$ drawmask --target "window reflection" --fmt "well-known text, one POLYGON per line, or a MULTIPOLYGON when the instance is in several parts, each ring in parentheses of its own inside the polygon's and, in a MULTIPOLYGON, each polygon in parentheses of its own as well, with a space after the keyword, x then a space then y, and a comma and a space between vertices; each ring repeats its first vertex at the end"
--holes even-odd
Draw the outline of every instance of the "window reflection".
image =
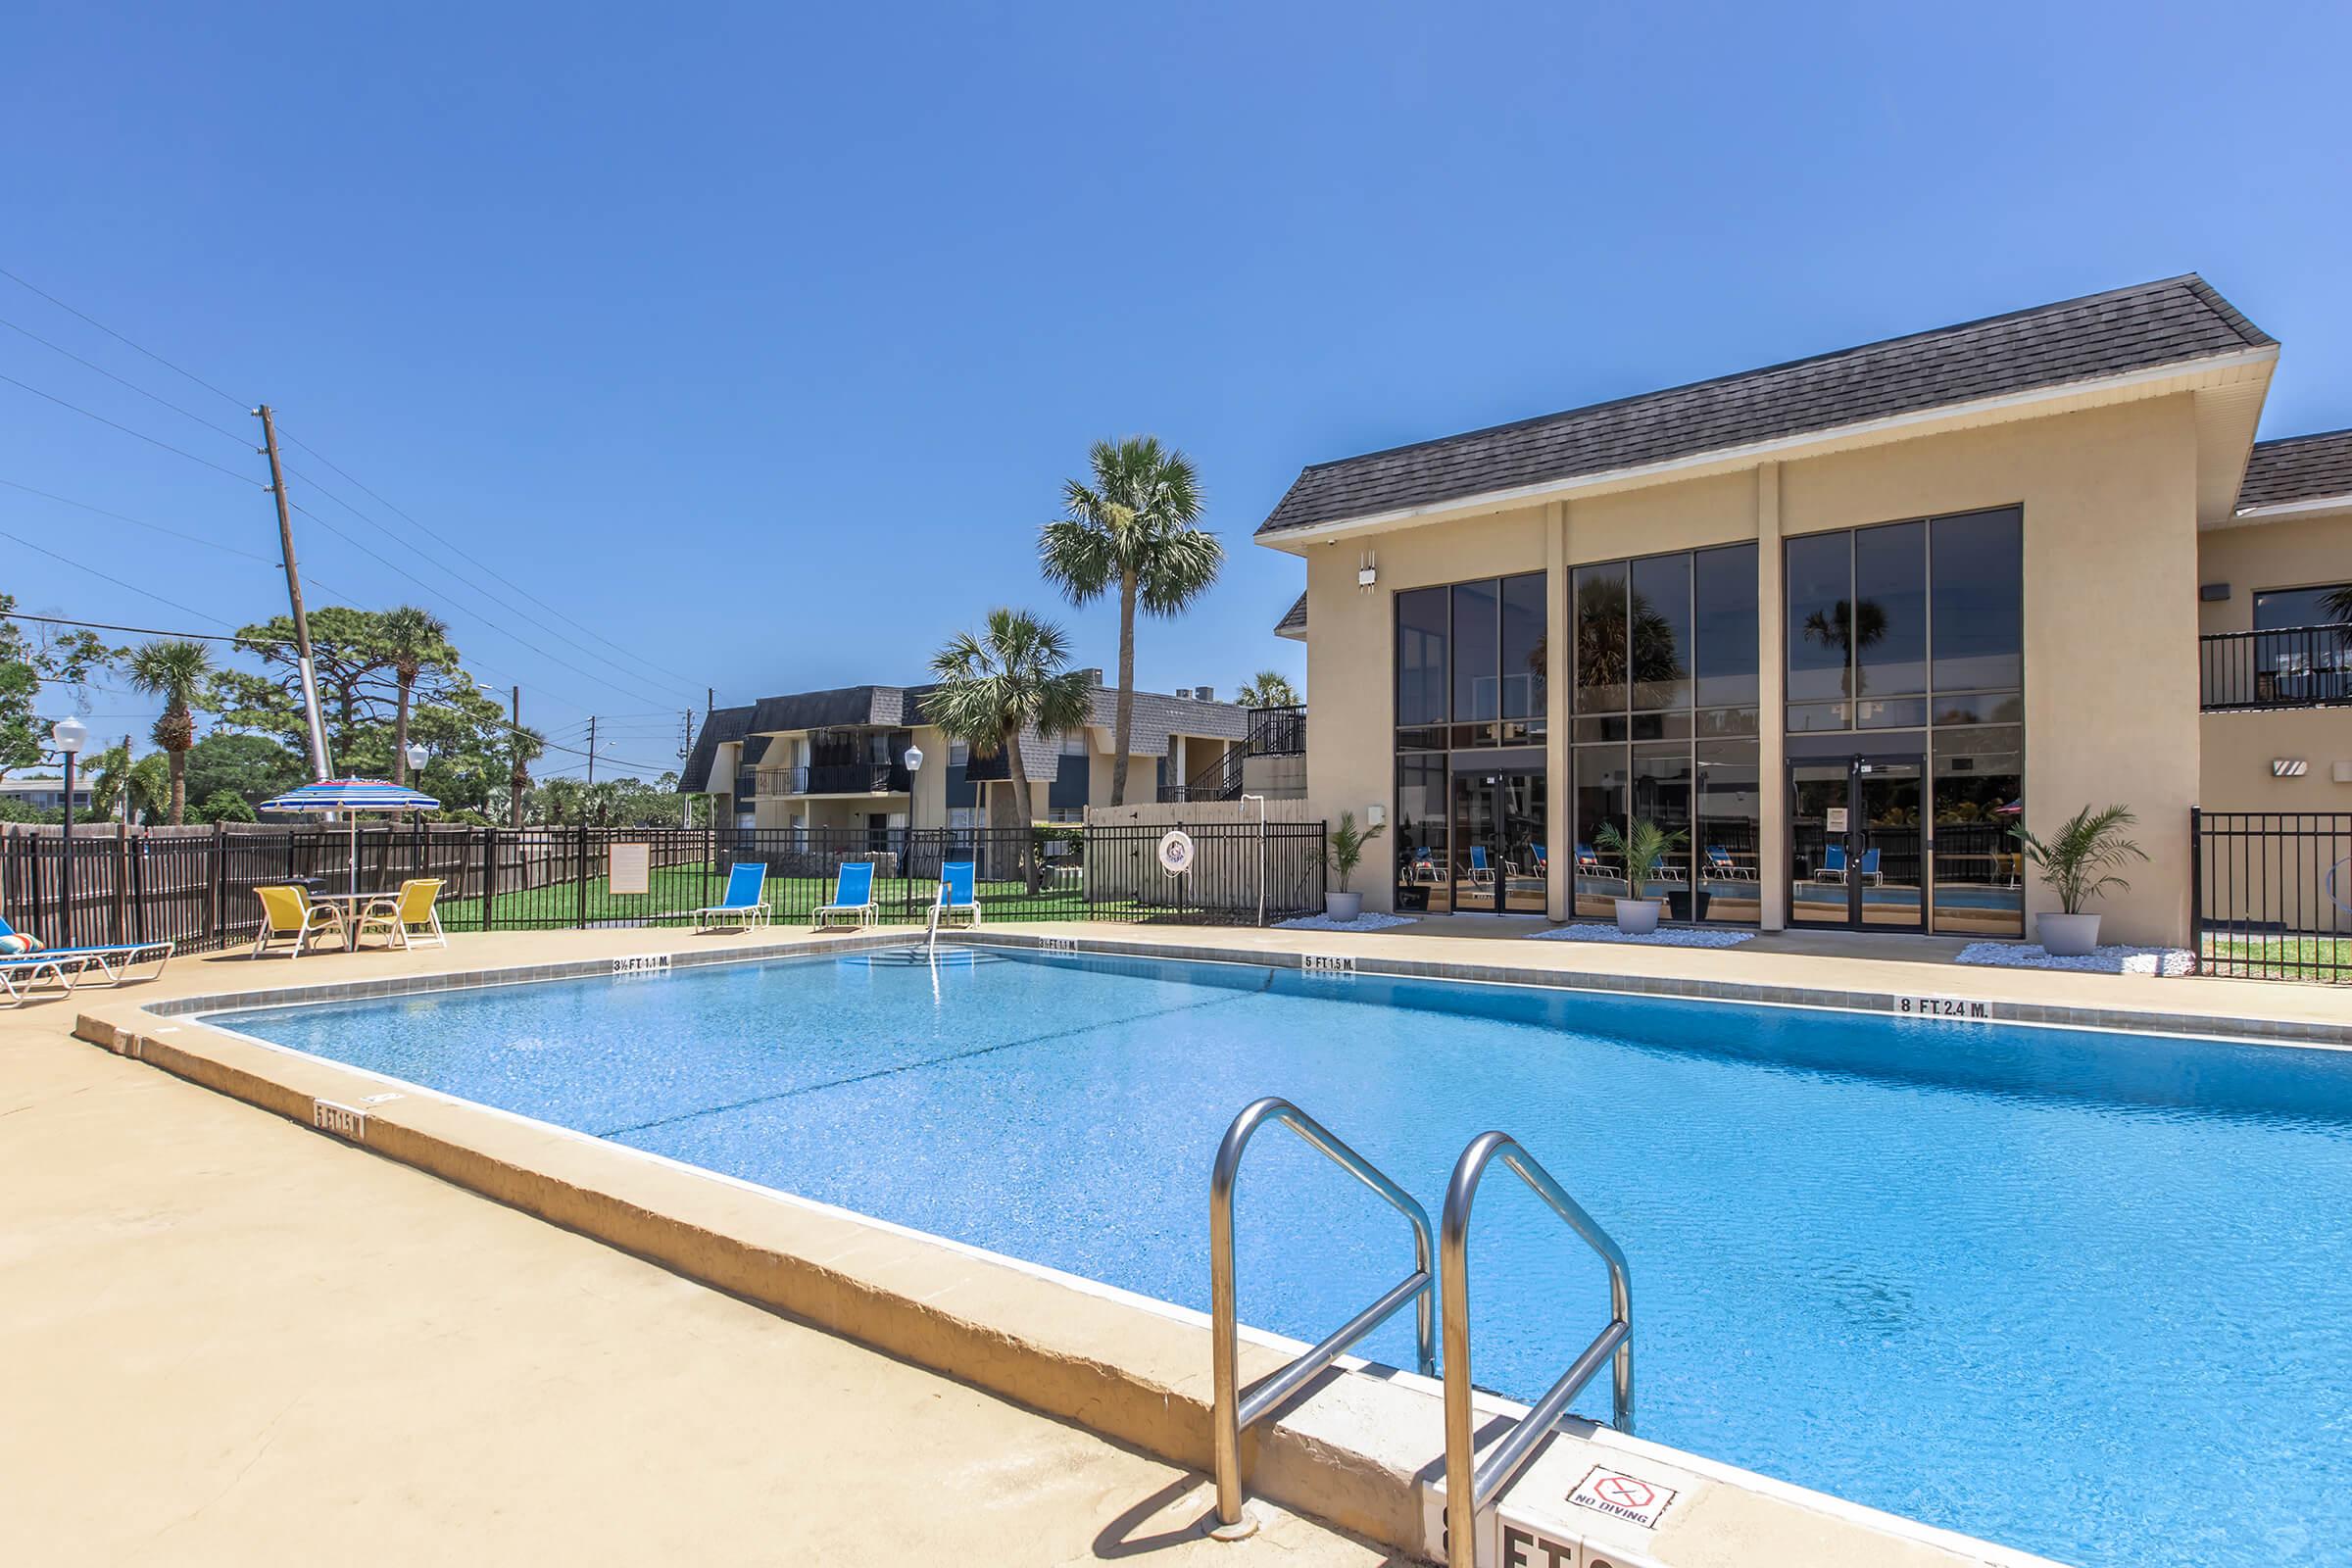
POLYGON ((1545 577, 1539 572, 1501 579, 1501 639, 1502 717, 1507 718, 1539 718, 1544 716, 1546 698, 1545 663, 1547 657, 1546 634, 1545 577))
POLYGON ((1934 625, 1934 684, 1936 692, 2016 688, 2022 685, 2022 513, 2015 508, 1994 512, 1936 518, 1931 523, 1934 625))
POLYGON ((1574 648, 1575 709, 1581 712, 1620 712, 1628 708, 1628 663, 1626 655, 1627 570, 1624 563, 1579 568, 1574 575, 1575 643, 1574 648))
POLYGON ((2023 862, 2013 829, 2022 816, 2022 730, 2012 725, 1936 733, 1934 742, 1935 858, 1935 922, 1940 932, 1995 937, 2023 937, 2023 862))
POLYGON ((1848 653, 1851 641, 1851 535, 1842 533, 1795 538, 1786 545, 1787 633, 1787 698, 1791 704, 1833 702, 1850 697, 1848 653))
POLYGON ((1396 650, 1397 681, 1396 723, 1400 726, 1445 722, 1447 712, 1447 652, 1448 595, 1445 588, 1432 588, 1399 593, 1396 597, 1397 623, 1396 650))
POLYGON ((1494 719, 1501 716, 1499 651, 1500 619, 1498 585, 1494 580, 1457 584, 1452 589, 1452 716, 1456 723, 1494 719))
POLYGON ((1694 598, 1693 665, 1696 677, 1695 700, 1697 707, 1753 706, 1759 698, 1757 642, 1759 633, 1757 546, 1746 544, 1696 552, 1692 559, 1694 598))
POLYGON ((1924 693, 1927 689, 1928 621, 1927 564, 1927 525, 1921 521, 1859 529, 1854 536, 1855 609, 1852 619, 1852 649, 1856 662, 1855 696, 1881 697, 1924 693))

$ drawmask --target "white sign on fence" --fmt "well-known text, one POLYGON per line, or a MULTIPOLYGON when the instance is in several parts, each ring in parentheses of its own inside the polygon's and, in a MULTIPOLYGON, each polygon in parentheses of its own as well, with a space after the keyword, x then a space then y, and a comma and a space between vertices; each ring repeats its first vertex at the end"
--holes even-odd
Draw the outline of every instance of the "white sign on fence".
POLYGON ((1180 829, 1172 829, 1163 835, 1158 844, 1157 857, 1164 870, 1171 875, 1183 875, 1191 869, 1195 854, 1194 842, 1188 833, 1180 829))
POLYGON ((614 895, 645 895, 650 893, 650 844, 643 842, 614 842, 608 847, 608 891, 614 895))

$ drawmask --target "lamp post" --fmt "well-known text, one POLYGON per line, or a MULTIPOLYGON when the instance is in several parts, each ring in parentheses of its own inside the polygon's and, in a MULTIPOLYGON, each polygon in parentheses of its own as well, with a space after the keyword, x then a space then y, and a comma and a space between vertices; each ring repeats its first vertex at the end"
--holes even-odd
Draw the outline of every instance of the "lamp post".
POLYGON ((919 746, 909 745, 903 760, 909 776, 909 798, 907 854, 905 874, 910 881, 914 873, 916 808, 919 785, 919 772, 924 760, 924 755, 919 746))
POLYGON ((53 725, 52 740, 64 757, 62 873, 63 945, 72 946, 74 941, 73 926, 74 904, 73 850, 74 805, 76 760, 88 738, 88 729, 80 720, 69 715, 53 725))
POLYGON ((429 758, 429 752, 422 744, 412 741, 406 748, 404 754, 412 777, 418 776, 429 758))

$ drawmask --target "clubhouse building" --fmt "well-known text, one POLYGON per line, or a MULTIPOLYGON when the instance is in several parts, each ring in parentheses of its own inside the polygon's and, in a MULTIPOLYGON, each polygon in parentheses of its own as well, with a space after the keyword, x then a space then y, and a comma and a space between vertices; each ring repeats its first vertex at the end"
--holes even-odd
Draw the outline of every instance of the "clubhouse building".
POLYGON ((2045 833, 2084 805, 2128 804, 2148 859, 2102 907, 2110 941, 2180 944, 2190 931, 2190 809, 2352 810, 2352 431, 2256 444, 2279 345, 2193 273, 1304 469, 1256 533, 1306 564, 1306 590, 1279 629, 1308 643, 1306 796, 1318 814, 1384 821, 1383 873, 1358 878, 1370 908, 1605 918, 1628 884, 1601 829, 1644 817, 1683 834, 1678 850, 1643 879, 1678 921, 2023 938, 2055 901, 2019 860, 2014 824, 2045 833))

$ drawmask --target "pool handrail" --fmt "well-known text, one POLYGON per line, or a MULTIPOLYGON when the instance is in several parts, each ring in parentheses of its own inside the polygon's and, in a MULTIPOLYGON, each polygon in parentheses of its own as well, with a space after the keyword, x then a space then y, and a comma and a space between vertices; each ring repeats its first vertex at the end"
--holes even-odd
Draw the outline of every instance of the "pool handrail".
POLYGON ((1280 1097, 1263 1097, 1246 1107, 1227 1129, 1214 1160, 1210 1188, 1210 1235, 1214 1463, 1219 1530, 1245 1533, 1240 1436, 1416 1296, 1419 1372, 1435 1375, 1436 1316, 1433 1232, 1425 1210, 1411 1196, 1319 1123, 1280 1097), (1311 1348, 1255 1385, 1245 1402, 1238 1385, 1238 1320, 1233 1217, 1234 1191, 1243 1155, 1260 1124, 1277 1120, 1398 1210, 1413 1228, 1415 1270, 1311 1348))
POLYGON ((1613 1427, 1630 1435, 1634 1429, 1630 1276, 1623 1253, 1606 1232, 1521 1145, 1499 1130, 1481 1134, 1464 1150, 1451 1174, 1442 1214, 1440 1250, 1443 1293, 1446 1519, 1449 1568, 1473 1568, 1476 1514, 1496 1498, 1605 1362, 1613 1361, 1613 1427), (1609 1272, 1611 1320, 1511 1432, 1495 1445, 1483 1465, 1477 1465, 1472 1405, 1468 1282, 1468 1229, 1473 1201, 1487 1165, 1497 1155, 1605 1261, 1609 1272))

